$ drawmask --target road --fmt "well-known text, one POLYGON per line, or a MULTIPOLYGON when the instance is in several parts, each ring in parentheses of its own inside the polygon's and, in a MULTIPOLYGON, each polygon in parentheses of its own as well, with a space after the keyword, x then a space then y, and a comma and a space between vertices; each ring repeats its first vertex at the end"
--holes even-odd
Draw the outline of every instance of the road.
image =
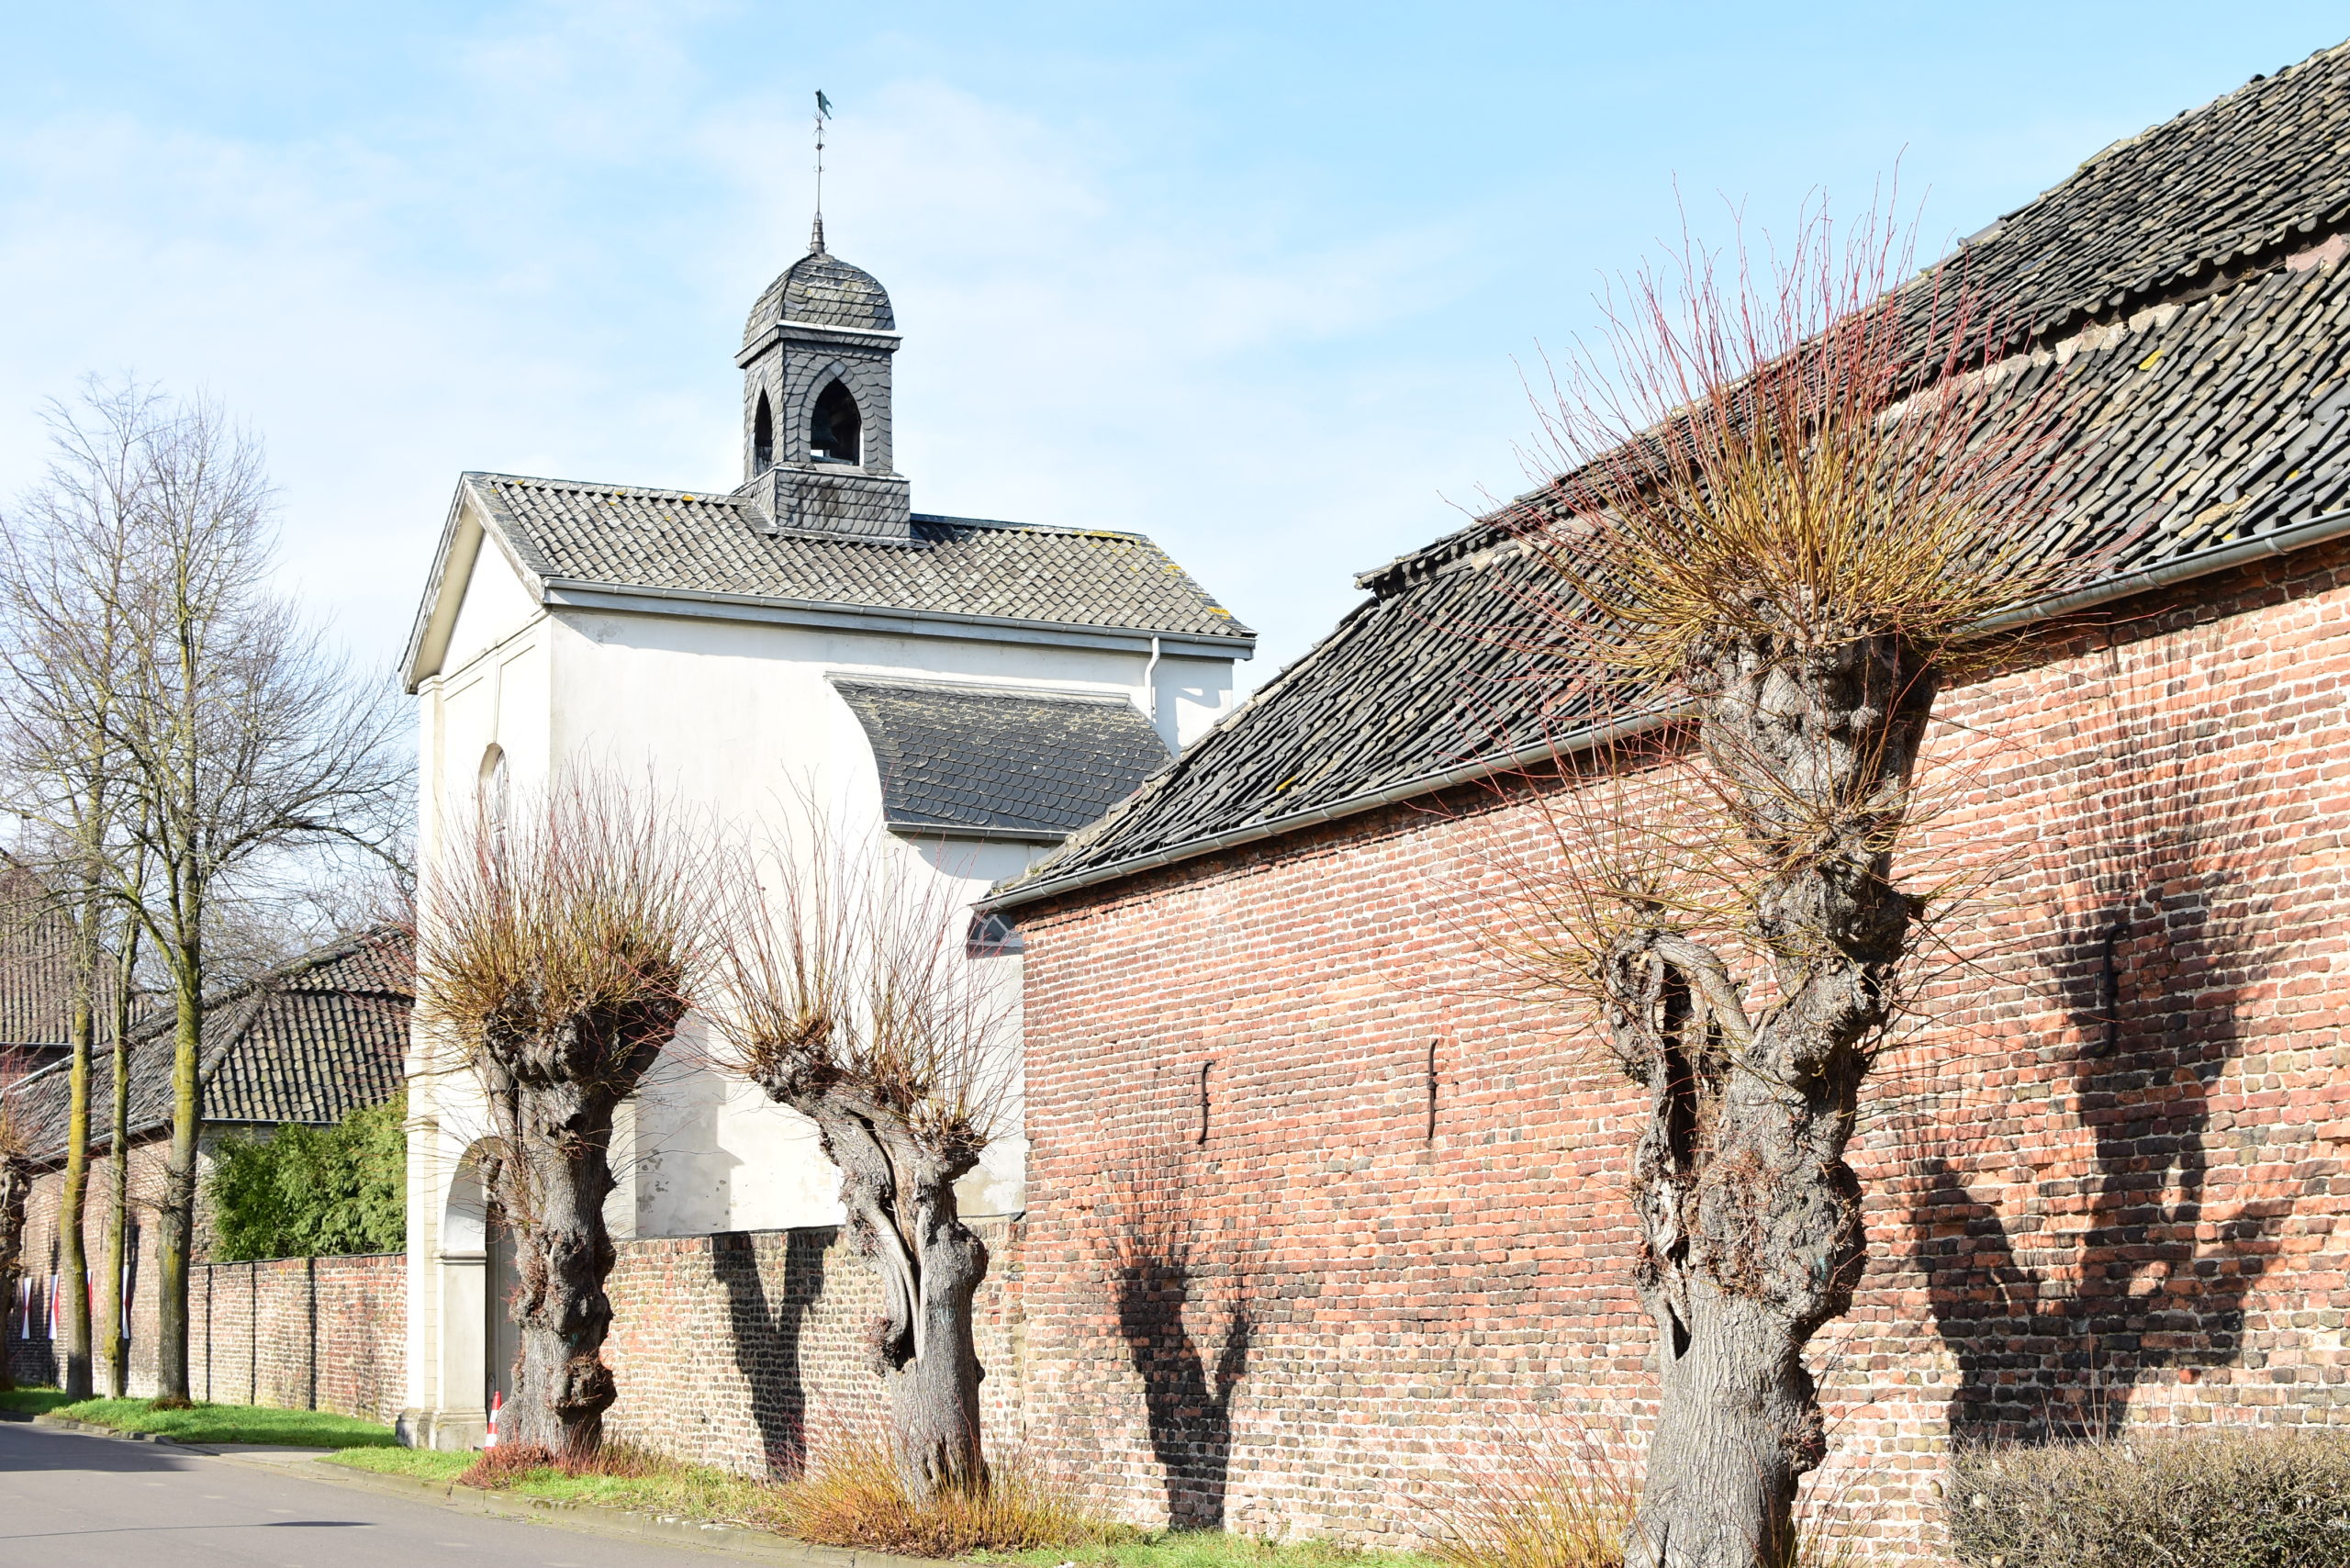
POLYGON ((460 1513, 430 1504, 341 1486, 222 1458, 11 1422, 0 1424, 0 1568, 712 1568, 738 1559, 690 1550, 612 1540, 562 1529, 460 1513))

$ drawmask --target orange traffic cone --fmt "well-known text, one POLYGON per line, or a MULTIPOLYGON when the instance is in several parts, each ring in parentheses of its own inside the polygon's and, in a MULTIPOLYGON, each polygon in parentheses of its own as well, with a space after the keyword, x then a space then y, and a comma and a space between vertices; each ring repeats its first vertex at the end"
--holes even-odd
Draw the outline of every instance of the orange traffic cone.
POLYGON ((502 1394, 494 1391, 486 1437, 482 1447, 486 1450, 496 1448, 498 1441, 498 1424, 502 1407, 502 1394))

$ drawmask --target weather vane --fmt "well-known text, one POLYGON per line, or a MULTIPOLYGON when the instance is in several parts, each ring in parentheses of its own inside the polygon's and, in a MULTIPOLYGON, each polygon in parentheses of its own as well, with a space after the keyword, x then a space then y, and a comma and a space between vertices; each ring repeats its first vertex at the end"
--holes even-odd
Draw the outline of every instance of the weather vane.
POLYGON ((822 203, 825 121, 832 118, 832 106, 823 91, 815 91, 814 139, 815 155, 815 209, 810 253, 819 253, 824 251, 824 241, 822 203))

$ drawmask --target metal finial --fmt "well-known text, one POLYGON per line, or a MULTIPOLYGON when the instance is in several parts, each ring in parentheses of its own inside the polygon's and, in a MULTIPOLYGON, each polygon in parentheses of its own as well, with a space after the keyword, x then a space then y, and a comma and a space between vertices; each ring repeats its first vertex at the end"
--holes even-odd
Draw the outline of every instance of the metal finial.
POLYGON ((810 250, 811 254, 822 253, 824 250, 823 223, 822 210, 822 185, 823 168, 824 124, 831 117, 831 104, 821 89, 815 92, 814 138, 815 156, 815 207, 810 250))

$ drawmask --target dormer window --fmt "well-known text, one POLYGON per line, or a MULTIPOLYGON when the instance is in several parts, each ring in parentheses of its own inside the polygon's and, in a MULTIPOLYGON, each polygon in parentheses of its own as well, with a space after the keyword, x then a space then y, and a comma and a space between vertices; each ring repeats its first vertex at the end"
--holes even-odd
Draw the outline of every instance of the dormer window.
POLYGON ((754 477, 772 467, 774 463, 774 421, 767 392, 763 389, 758 396, 755 407, 753 429, 752 471, 754 477))
POLYGON ((816 399, 811 422, 810 440, 811 457, 816 461, 856 465, 861 462, 861 416, 855 399, 844 384, 836 379, 827 384, 816 399))

